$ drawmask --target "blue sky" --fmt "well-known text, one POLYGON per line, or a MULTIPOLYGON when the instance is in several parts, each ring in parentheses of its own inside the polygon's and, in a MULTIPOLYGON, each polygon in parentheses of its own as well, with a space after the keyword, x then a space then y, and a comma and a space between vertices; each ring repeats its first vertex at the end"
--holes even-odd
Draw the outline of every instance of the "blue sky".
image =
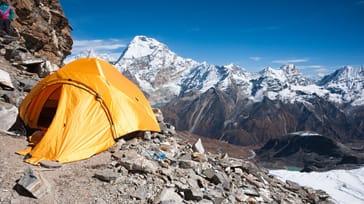
POLYGON ((154 38, 163 43, 180 56, 186 58, 191 58, 200 62, 205 61, 211 64, 222 65, 233 63, 243 67, 250 71, 259 71, 268 66, 278 68, 283 64, 292 63, 297 65, 302 72, 317 76, 329 73, 345 65, 364 66, 364 0, 138 0, 116 1, 106 0, 102 1, 90 0, 60 0, 63 9, 73 28, 72 35, 74 41, 73 54, 93 46, 96 51, 120 54, 134 36, 143 35, 154 38))

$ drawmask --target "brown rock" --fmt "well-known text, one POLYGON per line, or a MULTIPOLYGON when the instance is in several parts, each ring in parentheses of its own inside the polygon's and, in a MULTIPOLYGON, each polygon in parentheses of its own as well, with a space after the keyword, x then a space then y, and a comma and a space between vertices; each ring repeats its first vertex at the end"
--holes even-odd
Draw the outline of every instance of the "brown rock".
POLYGON ((37 1, 27 0, 19 1, 11 0, 10 3, 15 7, 15 18, 12 24, 14 31, 13 35, 18 36, 20 40, 21 45, 32 51, 34 55, 42 58, 46 58, 54 64, 61 65, 63 59, 70 54, 73 42, 70 32, 69 20, 66 18, 58 0, 50 1, 37 1))

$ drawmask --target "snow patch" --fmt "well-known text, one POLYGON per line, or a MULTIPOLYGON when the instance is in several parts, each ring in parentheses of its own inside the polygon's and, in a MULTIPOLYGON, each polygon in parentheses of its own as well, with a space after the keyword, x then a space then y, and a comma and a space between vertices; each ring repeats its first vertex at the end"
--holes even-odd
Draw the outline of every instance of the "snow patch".
POLYGON ((270 174, 275 176, 284 181, 289 180, 299 183, 300 185, 307 186, 311 187, 315 189, 321 189, 325 191, 338 203, 343 204, 364 203, 364 167, 358 169, 348 170, 333 170, 326 172, 319 172, 301 173, 296 171, 280 170, 270 170, 270 174))

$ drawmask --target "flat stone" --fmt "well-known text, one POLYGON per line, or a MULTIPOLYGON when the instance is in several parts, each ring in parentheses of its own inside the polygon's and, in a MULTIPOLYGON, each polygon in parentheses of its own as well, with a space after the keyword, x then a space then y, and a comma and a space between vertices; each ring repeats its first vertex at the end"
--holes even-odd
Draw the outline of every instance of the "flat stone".
POLYGON ((145 186, 139 186, 135 191, 131 193, 131 197, 134 198, 138 199, 136 200, 140 200, 144 201, 146 199, 147 195, 147 190, 143 187, 145 186))
POLYGON ((179 163, 179 167, 185 169, 196 169, 198 166, 198 162, 197 162, 190 160, 180 160, 179 163))
POLYGON ((215 204, 210 200, 204 199, 200 201, 196 204, 215 204))
POLYGON ((49 183, 41 176, 41 174, 35 172, 30 168, 29 168, 25 170, 23 177, 19 180, 17 184, 30 193, 36 198, 41 198, 50 192, 51 188, 49 183))
POLYGON ((216 185, 221 183, 222 185, 223 183, 223 186, 227 185, 228 182, 229 184, 229 180, 227 176, 227 175, 222 172, 216 172, 214 176, 213 176, 211 180, 215 185, 216 183, 216 185))
POLYGON ((15 123, 17 119, 18 115, 18 108, 15 106, 11 104, 0 101, 0 130, 9 130, 15 123))
POLYGON ((97 178, 102 181, 109 182, 115 180, 118 176, 119 175, 112 170, 110 169, 104 169, 106 170, 102 170, 95 173, 94 177, 97 178))
POLYGON ((206 169, 202 171, 202 174, 209 180, 213 178, 215 174, 215 171, 213 169, 209 168, 210 169, 206 169))
POLYGON ((297 191, 301 188, 299 184, 295 182, 288 180, 286 180, 287 186, 288 184, 288 189, 292 190, 293 191, 297 191))
POLYGON ((260 196, 259 192, 253 187, 249 187, 251 188, 247 188, 243 189, 244 194, 249 195, 247 196, 252 196, 256 197, 260 196))
POLYGON ((58 168, 62 167, 62 164, 56 161, 46 160, 42 160, 41 162, 40 160, 40 164, 42 167, 49 168, 58 168))
POLYGON ((134 154, 130 155, 125 155, 125 158, 120 159, 120 164, 130 171, 140 171, 148 173, 155 173, 158 169, 158 164, 143 157, 143 156, 137 154, 134 154))
POLYGON ((176 193, 174 188, 164 188, 160 194, 158 200, 160 201, 155 203, 182 203, 183 199, 176 193))
POLYGON ((21 64, 25 65, 38 64, 42 63, 45 61, 42 59, 27 59, 29 60, 25 60, 21 61, 21 64))
POLYGON ((184 191, 185 199, 187 200, 191 200, 198 201, 202 200, 203 196, 203 192, 198 188, 189 188, 188 190, 184 191))

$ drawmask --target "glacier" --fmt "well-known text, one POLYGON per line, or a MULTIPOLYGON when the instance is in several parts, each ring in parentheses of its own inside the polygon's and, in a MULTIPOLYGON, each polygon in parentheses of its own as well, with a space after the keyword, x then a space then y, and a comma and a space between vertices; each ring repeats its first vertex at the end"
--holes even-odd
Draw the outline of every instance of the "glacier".
POLYGON ((321 189, 325 191, 333 198, 335 203, 342 204, 355 204, 364 203, 364 167, 350 170, 332 170, 325 172, 316 172, 302 173, 297 171, 281 170, 270 170, 269 173, 284 181, 288 180, 293 181, 303 186, 307 186, 316 189, 321 189))

